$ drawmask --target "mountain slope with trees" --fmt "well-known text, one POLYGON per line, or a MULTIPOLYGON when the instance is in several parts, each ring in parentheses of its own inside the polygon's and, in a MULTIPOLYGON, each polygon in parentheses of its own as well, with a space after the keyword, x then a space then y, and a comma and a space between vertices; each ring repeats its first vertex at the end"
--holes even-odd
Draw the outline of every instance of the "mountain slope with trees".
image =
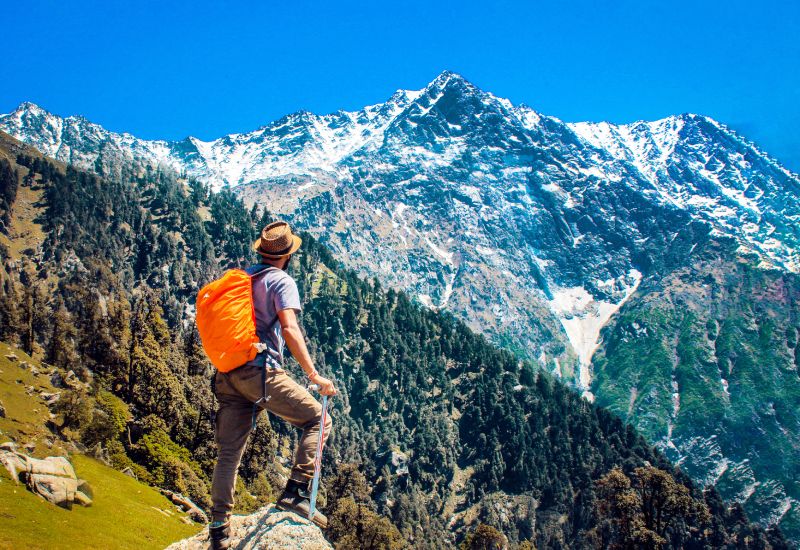
POLYGON ((736 257, 734 243, 716 242, 700 249, 691 265, 678 267, 657 281, 642 283, 639 298, 625 305, 616 319, 603 331, 603 343, 593 363, 598 402, 634 425, 698 482, 715 484, 725 498, 744 502, 745 508, 768 523, 780 522, 785 531, 796 537, 800 530, 800 489, 796 481, 800 475, 800 438, 795 427, 800 426, 798 407, 800 400, 800 277, 793 273, 755 268, 753 262, 736 257))
MULTIPOLYGON (((333 401, 334 435, 325 456, 324 496, 335 519, 332 532, 345 548, 360 536, 354 518, 381 517, 383 547, 407 543, 418 548, 449 548, 481 523, 496 525, 514 545, 530 540, 538 547, 596 547, 598 539, 619 541, 646 516, 609 514, 600 504, 598 480, 617 466, 629 476, 648 466, 663 471, 684 488, 693 505, 671 513, 669 527, 655 531, 669 547, 780 548, 780 531, 768 532, 748 523, 740 509, 720 505, 714 491, 702 491, 618 417, 591 403, 529 363, 495 347, 453 317, 421 307, 410 298, 342 267, 323 246, 306 234, 304 249, 292 266, 304 303, 303 323, 322 372, 335 377, 343 392, 333 401)), ((201 505, 208 505, 208 482, 215 455, 209 414, 215 409, 208 382, 211 373, 190 320, 195 290, 226 268, 249 263, 252 237, 271 215, 247 208, 230 192, 211 193, 203 186, 145 166, 126 165, 106 178, 54 164, 30 150, 10 150, 5 137, 6 169, 21 187, 40 193, 39 217, 26 222, 39 226, 45 238, 25 251, 1 246, 0 339, 19 346, 62 371, 73 370, 89 389, 65 392, 58 404, 58 428, 88 447, 99 448, 116 468, 130 467, 143 481, 189 494, 201 505)), ((273 497, 297 434, 262 417, 245 455, 238 491, 240 510, 250 510, 273 497)), ((13 222, 16 200, 6 201, 13 222)))

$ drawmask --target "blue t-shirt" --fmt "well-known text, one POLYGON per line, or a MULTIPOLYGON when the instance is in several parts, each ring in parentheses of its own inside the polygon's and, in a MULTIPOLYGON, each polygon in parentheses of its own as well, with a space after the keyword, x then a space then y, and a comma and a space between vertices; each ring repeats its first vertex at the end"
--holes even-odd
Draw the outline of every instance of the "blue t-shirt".
MULTIPOLYGON (((249 365, 264 366, 269 358, 269 367, 281 366, 281 358, 284 351, 285 344, 280 323, 277 317, 277 312, 287 309, 292 309, 299 313, 302 309, 298 290, 295 280, 283 270, 274 267, 270 267, 253 275, 253 297, 256 320, 256 330, 260 341, 266 343, 269 349, 264 353, 259 353, 255 359, 247 363, 249 365), (273 321, 272 327, 267 326, 273 321)), ((264 267, 260 265, 247 270, 251 273, 264 267)))

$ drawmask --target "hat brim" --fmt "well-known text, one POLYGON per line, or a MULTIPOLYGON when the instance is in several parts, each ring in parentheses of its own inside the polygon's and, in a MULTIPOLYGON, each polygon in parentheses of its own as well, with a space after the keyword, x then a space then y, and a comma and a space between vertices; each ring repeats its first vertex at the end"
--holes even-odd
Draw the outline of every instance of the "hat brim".
POLYGON ((255 240, 252 247, 254 252, 258 253, 261 257, 269 259, 280 259, 295 253, 300 247, 302 243, 302 239, 296 235, 292 235, 292 245, 288 251, 279 255, 269 254, 265 253, 260 250, 261 237, 255 240))

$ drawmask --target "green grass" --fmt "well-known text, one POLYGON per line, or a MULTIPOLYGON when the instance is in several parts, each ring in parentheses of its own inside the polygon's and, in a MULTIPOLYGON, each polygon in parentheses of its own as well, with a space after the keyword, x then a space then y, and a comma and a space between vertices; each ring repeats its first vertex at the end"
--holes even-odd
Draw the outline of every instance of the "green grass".
POLYGON ((163 548, 170 543, 193 535, 200 530, 200 526, 185 524, 180 518, 184 516, 156 490, 83 455, 73 455, 71 459, 79 477, 88 480, 94 492, 93 506, 86 508, 76 506, 70 511, 51 504, 30 492, 21 485, 15 485, 4 470, 0 478, 0 548, 82 549, 87 548, 128 549, 163 548))
POLYGON ((54 441, 52 434, 45 426, 49 418, 49 410, 40 396, 40 392, 52 393, 58 391, 52 387, 49 376, 38 362, 20 350, 0 342, 0 401, 6 409, 6 418, 0 418, 0 442, 12 440, 20 444, 32 443, 37 446, 31 454, 38 457, 62 453, 64 448, 55 441, 52 448, 46 444, 48 440, 54 441), (23 362, 33 366, 41 372, 35 376, 30 368, 24 368, 20 366, 23 362), (11 354, 17 355, 17 361, 11 361, 5 357, 11 354), (32 394, 28 395, 29 388, 33 390, 32 394))
MULTIPOLYGON (((163 548, 170 543, 194 535, 202 527, 184 523, 182 513, 155 489, 83 455, 72 455, 71 460, 78 476, 88 481, 94 493, 93 506, 86 508, 77 506, 70 510, 62 509, 29 492, 23 485, 14 483, 4 468, 0 468, 0 548, 82 549, 87 548, 124 549, 163 548)), ((6 418, 0 418, 0 442, 13 439, 21 444, 32 442, 37 445, 32 454, 36 456, 63 455, 64 446, 56 441, 51 447, 47 443, 54 438, 44 424, 49 418, 49 411, 38 395, 39 391, 55 392, 46 374, 35 375, 19 366, 21 361, 34 364, 38 370, 42 367, 21 351, 0 343, 0 398, 6 409, 6 418), (14 362, 4 357, 12 352, 20 359, 14 362), (29 396, 25 387, 33 387, 35 391, 29 396)))

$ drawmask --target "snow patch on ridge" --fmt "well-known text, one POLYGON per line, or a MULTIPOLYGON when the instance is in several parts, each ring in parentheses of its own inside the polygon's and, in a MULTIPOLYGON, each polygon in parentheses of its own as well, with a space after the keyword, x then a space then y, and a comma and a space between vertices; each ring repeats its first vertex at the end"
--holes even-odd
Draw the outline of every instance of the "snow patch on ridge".
POLYGON ((589 390, 591 383, 590 367, 592 356, 599 346, 599 338, 601 329, 638 288, 643 275, 636 269, 631 269, 627 275, 610 281, 604 281, 602 286, 613 286, 621 297, 620 301, 612 302, 597 300, 583 287, 562 288, 553 292, 553 299, 548 302, 552 310, 558 317, 579 360, 579 375, 578 384, 587 399, 593 400, 594 396, 589 390))

